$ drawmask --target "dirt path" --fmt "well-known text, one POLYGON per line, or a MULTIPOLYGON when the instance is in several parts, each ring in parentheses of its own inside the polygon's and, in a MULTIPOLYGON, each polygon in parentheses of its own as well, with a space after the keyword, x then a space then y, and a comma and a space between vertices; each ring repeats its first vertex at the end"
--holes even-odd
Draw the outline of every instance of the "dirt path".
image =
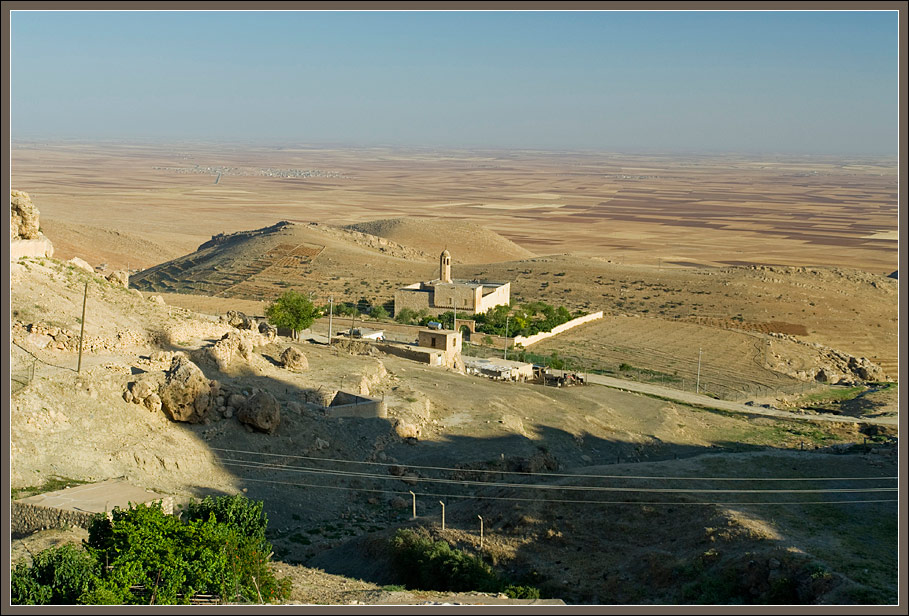
POLYGON ((711 397, 650 384, 645 384, 599 375, 589 375, 588 380, 592 383, 626 391, 652 395, 686 404, 693 404, 728 411, 793 419, 806 419, 818 421, 845 422, 884 425, 898 425, 898 417, 874 418, 859 418, 825 414, 806 414, 753 406, 717 399, 711 397))

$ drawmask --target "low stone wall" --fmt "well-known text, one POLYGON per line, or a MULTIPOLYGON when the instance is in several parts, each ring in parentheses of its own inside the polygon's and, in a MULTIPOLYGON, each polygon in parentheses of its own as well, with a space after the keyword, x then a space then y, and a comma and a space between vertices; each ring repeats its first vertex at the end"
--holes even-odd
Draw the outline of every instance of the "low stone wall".
POLYGON ((345 392, 338 391, 331 405, 327 409, 328 416, 333 417, 338 417, 383 418, 387 417, 387 411, 386 406, 383 400, 369 398, 345 392))
POLYGON ((391 344, 377 343, 373 345, 379 350, 386 353, 408 359, 425 363, 436 366, 442 365, 443 361, 441 352, 436 350, 424 349, 417 347, 408 347, 391 344))
MULTIPOLYGON (((26 535, 42 530, 56 528, 69 528, 75 526, 87 529, 96 513, 92 512, 69 510, 15 501, 11 501, 10 520, 11 526, 10 530, 13 535, 26 535)), ((173 499, 169 497, 162 499, 162 507, 165 513, 173 514, 173 499)))
POLYGON ((603 318, 603 311, 597 312, 582 316, 557 326, 548 332, 542 332, 528 337, 518 336, 514 338, 513 343, 516 345, 521 345, 525 348, 540 341, 564 332, 575 327, 591 321, 603 318))
POLYGON ((11 518, 11 534, 16 535, 26 535, 37 531, 54 528, 68 528, 74 526, 88 528, 92 518, 96 515, 95 513, 66 510, 12 501, 10 514, 11 518))

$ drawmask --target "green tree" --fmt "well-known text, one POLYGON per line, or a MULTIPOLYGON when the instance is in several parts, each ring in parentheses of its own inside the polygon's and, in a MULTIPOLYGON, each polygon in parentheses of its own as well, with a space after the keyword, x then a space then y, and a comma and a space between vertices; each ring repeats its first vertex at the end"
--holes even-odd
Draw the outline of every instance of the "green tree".
POLYGON ((394 318, 398 322, 402 324, 412 324, 417 317, 417 313, 413 310, 409 308, 403 308, 397 312, 394 318))
POLYGON ((384 319, 388 317, 388 313, 383 306, 376 306, 372 308, 370 315, 375 319, 384 319))
POLYGON ((289 328, 293 331, 294 338, 296 338, 297 332, 310 327, 319 313, 318 309, 305 295, 292 291, 287 291, 266 308, 266 315, 269 322, 275 326, 289 328))

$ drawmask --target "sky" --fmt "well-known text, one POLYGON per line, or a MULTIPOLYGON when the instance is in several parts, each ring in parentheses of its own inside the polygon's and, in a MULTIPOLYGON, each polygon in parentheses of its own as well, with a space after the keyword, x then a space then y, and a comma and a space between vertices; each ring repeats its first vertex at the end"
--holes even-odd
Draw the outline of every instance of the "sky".
POLYGON ((10 122, 12 139, 189 140, 345 145, 671 152, 761 152, 766 153, 896 155, 898 148, 898 13, 894 11, 598 11, 297 11, 12 11, 10 23, 10 122))

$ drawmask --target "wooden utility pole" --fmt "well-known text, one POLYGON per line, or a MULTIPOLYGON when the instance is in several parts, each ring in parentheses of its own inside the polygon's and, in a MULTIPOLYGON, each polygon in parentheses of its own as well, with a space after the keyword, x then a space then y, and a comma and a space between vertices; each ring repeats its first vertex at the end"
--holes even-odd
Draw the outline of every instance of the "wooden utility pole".
POLYGON ((330 296, 329 301, 330 309, 329 320, 328 341, 329 347, 331 346, 332 336, 332 326, 333 304, 333 296, 330 296))
POLYGON ((699 348, 698 365, 697 370, 696 393, 699 393, 700 367, 701 367, 701 357, 702 349, 699 348))
POLYGON ((480 522, 480 548, 484 547, 483 546, 484 537, 483 530, 484 530, 483 523, 483 519, 480 515, 476 516, 479 518, 480 522))
POLYGON ((445 530, 445 505, 443 501, 439 501, 439 502, 441 506, 441 526, 442 530, 445 530))
POLYGON ((88 283, 87 280, 85 284, 83 303, 81 323, 80 334, 77 373, 81 373, 81 366, 83 346, 84 333, 86 310, 88 283))
POLYGON ((412 497, 412 519, 416 519, 416 503, 415 494, 413 491, 409 491, 412 497))

